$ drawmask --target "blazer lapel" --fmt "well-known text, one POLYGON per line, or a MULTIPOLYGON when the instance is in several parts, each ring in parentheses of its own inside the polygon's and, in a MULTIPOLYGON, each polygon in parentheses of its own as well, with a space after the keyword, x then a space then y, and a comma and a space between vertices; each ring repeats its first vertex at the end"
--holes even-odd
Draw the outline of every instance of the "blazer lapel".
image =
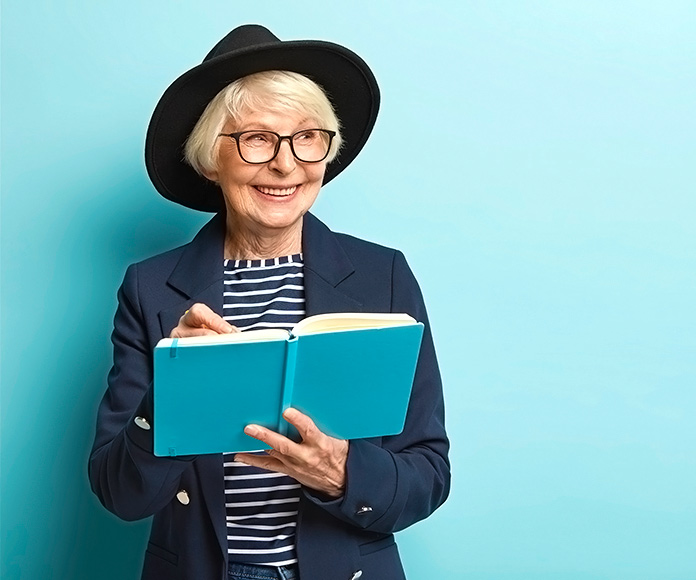
POLYGON ((307 316, 333 312, 350 312, 361 311, 363 306, 361 300, 345 292, 341 287, 341 283, 353 274, 355 269, 350 259, 338 242, 334 233, 330 231, 328 227, 308 212, 304 218, 303 229, 304 280, 305 286, 305 308, 307 316))
POLYGON ((168 279, 166 284, 182 295, 182 301, 163 309, 159 314, 162 335, 167 336, 176 325, 183 313, 195 303, 199 302, 204 303, 217 313, 222 315, 223 292, 223 268, 225 229, 225 214, 218 214, 203 227, 188 246, 168 279))

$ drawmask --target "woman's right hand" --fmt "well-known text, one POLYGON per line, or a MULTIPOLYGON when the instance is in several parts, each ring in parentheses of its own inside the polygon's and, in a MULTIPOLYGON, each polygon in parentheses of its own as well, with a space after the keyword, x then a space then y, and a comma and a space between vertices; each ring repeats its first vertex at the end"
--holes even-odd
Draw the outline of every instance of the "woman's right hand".
POLYGON ((230 324, 206 305, 202 303, 196 303, 182 315, 177 326, 170 332, 170 338, 180 338, 194 336, 225 334, 240 332, 236 327, 230 324))

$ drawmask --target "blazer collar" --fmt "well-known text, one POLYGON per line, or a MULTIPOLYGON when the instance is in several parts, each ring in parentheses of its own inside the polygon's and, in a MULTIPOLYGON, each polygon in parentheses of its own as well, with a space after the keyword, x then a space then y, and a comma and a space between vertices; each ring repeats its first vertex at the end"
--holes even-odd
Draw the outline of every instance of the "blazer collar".
POLYGON ((335 234, 310 212, 304 215, 302 236, 303 240, 304 267, 311 270, 327 283, 335 287, 354 272, 353 264, 337 240, 335 234))
POLYGON ((181 300, 171 303, 159 312, 159 318, 162 336, 168 336, 171 329, 176 326, 182 314, 195 303, 204 303, 218 314, 223 315, 223 280, 224 276, 223 261, 223 251, 225 235, 224 216, 216 215, 199 232, 192 241, 186 246, 178 262, 167 280, 167 284, 183 296, 181 300))
MULTIPOLYGON (((350 259, 333 232, 310 212, 303 217, 303 248, 305 277, 306 307, 307 315, 345 310, 352 311, 360 308, 360 301, 344 293, 341 289, 341 283, 354 273, 355 269, 350 259)), ((190 299, 203 294, 214 285, 220 282, 223 276, 222 264, 224 255, 225 225, 225 213, 220 213, 211 219, 199 232, 185 250, 180 260, 169 278, 168 283, 190 299)), ((214 310, 218 310, 211 304, 214 310)))
POLYGON ((349 294, 344 283, 355 271, 355 267, 333 232, 312 214, 308 213, 304 216, 303 229, 304 278, 305 288, 305 310, 307 316, 332 312, 353 312, 362 310, 362 302, 349 294))
POLYGON ((215 215, 198 233, 195 237, 186 247, 179 261, 168 280, 170 285, 184 294, 189 298, 199 295, 216 282, 224 277, 222 265, 224 256, 225 226, 225 216, 223 212, 215 215))

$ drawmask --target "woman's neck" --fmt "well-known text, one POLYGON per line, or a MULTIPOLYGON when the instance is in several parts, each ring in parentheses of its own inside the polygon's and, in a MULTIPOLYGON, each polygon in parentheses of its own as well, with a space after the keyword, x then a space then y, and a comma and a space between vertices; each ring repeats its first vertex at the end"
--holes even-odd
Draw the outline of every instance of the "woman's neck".
POLYGON ((232 220, 231 224, 228 217, 224 253, 225 259, 265 259, 301 253, 302 249, 302 221, 298 222, 296 226, 276 231, 272 230, 268 231, 260 229, 253 231, 241 227, 232 220))

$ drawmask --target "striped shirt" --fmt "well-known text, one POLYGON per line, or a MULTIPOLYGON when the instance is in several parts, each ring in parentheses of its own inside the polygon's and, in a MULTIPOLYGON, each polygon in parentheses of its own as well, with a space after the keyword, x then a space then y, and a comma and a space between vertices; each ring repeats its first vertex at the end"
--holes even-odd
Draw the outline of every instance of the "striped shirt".
MULTIPOLYGON (((223 454, 224 468, 226 517, 229 562, 282 566, 296 563, 295 536, 300 490, 300 484, 288 476, 233 462, 233 454, 223 454)), ((241 330, 272 328, 290 329, 304 317, 304 290, 302 254, 264 260, 224 260, 224 275, 223 318, 241 330)))

